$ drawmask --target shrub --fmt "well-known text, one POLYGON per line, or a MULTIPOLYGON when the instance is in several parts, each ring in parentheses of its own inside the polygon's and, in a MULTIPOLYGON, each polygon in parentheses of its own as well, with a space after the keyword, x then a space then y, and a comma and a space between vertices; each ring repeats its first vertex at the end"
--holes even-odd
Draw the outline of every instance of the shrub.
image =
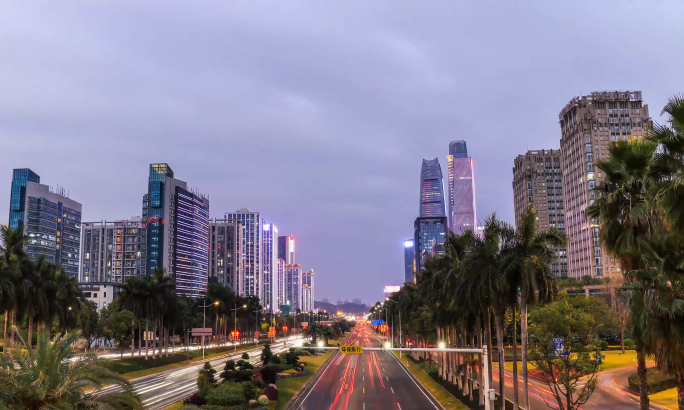
POLYGON ((600 347, 601 351, 606 351, 608 349, 609 345, 607 341, 603 340, 601 340, 600 343, 600 347))
POLYGON ((225 410, 226 408, 225 406, 219 405, 205 405, 201 407, 201 410, 225 410))
POLYGON ((267 405, 269 404, 269 400, 267 396, 263 395, 262 395, 258 397, 257 402, 262 405, 267 405))
POLYGON ((260 373, 264 382, 269 384, 271 383, 275 383, 277 379, 278 368, 274 366, 266 366, 260 370, 260 373))
POLYGON ((200 406, 206 404, 206 400, 201 396, 199 392, 195 392, 195 393, 186 399, 184 401, 184 405, 191 405, 200 406))
POLYGON ((263 347, 261 355, 261 360, 264 365, 268 364, 271 359, 273 356, 273 354, 271 350, 270 344, 267 344, 263 347))
POLYGON ((251 383, 247 382, 242 384, 243 392, 244 395, 247 400, 256 399, 258 396, 255 386, 251 383))
POLYGON ((274 356, 273 355, 269 361, 270 364, 281 364, 281 360, 279 356, 275 355, 274 356))
POLYGON ((199 407, 195 405, 190 404, 188 405, 184 405, 179 408, 179 410, 196 410, 200 409, 199 407))
POLYGON ((248 352, 247 354, 246 352, 242 354, 241 358, 244 360, 249 360, 249 357, 248 352))
POLYGON ((572 346, 572 350, 576 352, 581 352, 585 350, 584 346, 583 344, 579 342, 575 342, 572 346))
POLYGON ((630 347, 634 346, 634 341, 631 339, 624 339, 624 344, 626 348, 632 348, 630 347))
POLYGON ((210 392, 206 397, 207 403, 211 405, 226 406, 232 406, 246 403, 248 400, 245 396, 241 386, 231 383, 227 383, 221 385, 210 392))
MULTIPOLYGON (((647 381, 649 394, 654 394, 664 390, 676 387, 676 381, 674 377, 660 372, 660 371, 654 368, 652 368, 647 370, 647 381)), ((640 392, 638 374, 634 373, 628 377, 629 386, 633 391, 640 392)))

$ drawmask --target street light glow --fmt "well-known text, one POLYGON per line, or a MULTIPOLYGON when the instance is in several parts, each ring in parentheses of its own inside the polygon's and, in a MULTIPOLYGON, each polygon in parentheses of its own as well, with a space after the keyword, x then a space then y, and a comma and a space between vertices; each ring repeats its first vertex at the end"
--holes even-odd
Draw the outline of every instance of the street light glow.
POLYGON ((443 342, 439 342, 438 346, 440 350, 441 349, 445 349, 445 343, 443 342))
POLYGON ((220 302, 218 300, 213 303, 215 304, 213 305, 218 306, 220 302))
POLYGON ((384 349, 388 349, 390 348, 390 344, 389 342, 385 342, 384 347, 386 348, 384 349))
POLYGON ((318 341, 317 345, 319 346, 317 347, 323 347, 323 341, 318 341))

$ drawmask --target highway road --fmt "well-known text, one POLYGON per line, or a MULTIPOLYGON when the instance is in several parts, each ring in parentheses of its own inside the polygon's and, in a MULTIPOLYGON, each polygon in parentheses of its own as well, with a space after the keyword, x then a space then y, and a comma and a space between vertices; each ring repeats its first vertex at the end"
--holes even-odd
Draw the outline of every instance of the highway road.
MULTIPOLYGON (((162 372, 132 380, 134 390, 141 398, 146 409, 162 409, 188 396, 197 390, 197 379, 199 370, 204 366, 204 362, 181 368, 162 372)), ((264 344, 253 349, 222 355, 208 360, 218 373, 222 372, 226 361, 232 359, 236 361, 240 359, 243 353, 247 352, 250 357, 249 361, 255 364, 260 360, 260 355, 264 344)), ((286 340, 287 346, 283 345, 284 338, 271 345, 273 353, 282 353, 302 341, 301 337, 291 337, 286 340)))
MULTIPOLYGON (((318 376, 311 379, 289 405, 288 409, 312 410, 319 409, 331 410, 340 409, 362 410, 381 409, 405 410, 426 409, 435 409, 439 410, 444 409, 401 364, 392 353, 379 351, 367 351, 362 354, 342 354, 336 351, 318 376)), ((381 341, 366 324, 357 324, 346 343, 348 345, 359 345, 367 347, 381 347, 381 341)))

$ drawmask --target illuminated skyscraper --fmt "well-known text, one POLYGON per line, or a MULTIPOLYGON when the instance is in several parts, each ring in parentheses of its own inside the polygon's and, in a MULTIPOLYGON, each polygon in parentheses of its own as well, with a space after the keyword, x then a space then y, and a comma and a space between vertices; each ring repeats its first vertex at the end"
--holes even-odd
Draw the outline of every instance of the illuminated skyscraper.
POLYGON ((277 247, 278 235, 278 229, 275 224, 272 223, 263 225, 263 259, 264 297, 261 303, 268 310, 278 311, 278 295, 279 291, 278 284, 278 267, 277 263, 278 257, 277 247))
POLYGON ((294 236, 290 235, 288 236, 278 236, 278 251, 277 258, 284 260, 286 264, 296 264, 295 241, 294 236))
POLYGON ((422 164, 420 182, 420 217, 441 217, 446 216, 442 173, 438 158, 431 160, 423 160, 422 164))
POLYGON ((282 259, 277 259, 277 272, 278 290, 276 304, 276 309, 279 310, 281 306, 286 304, 285 291, 286 287, 285 278, 285 261, 282 259))
POLYGON ((209 199, 197 191, 188 188, 187 183, 174 178, 174 174, 168 164, 151 164, 148 183, 148 193, 143 196, 143 220, 146 224, 147 236, 145 245, 145 271, 149 276, 156 269, 165 269, 167 273, 175 278, 176 294, 194 297, 203 296, 206 292, 208 282, 209 242, 209 199))
POLYGON ((258 296, 263 302, 264 296, 263 242, 263 227, 264 223, 263 219, 258 212, 253 212, 243 208, 234 212, 225 214, 225 219, 231 219, 240 221, 244 225, 245 233, 243 239, 243 250, 245 257, 245 264, 242 272, 243 276, 240 281, 240 288, 237 293, 242 296, 258 296))
POLYGON ((209 265, 210 273, 210 277, 215 277, 221 285, 228 286, 237 294, 241 284, 240 280, 244 277, 243 273, 244 265, 244 252, 242 252, 244 232, 244 226, 238 221, 230 219, 215 219, 210 221, 210 261, 209 265))
POLYGON ((404 282, 415 283, 414 269, 415 259, 415 254, 414 239, 409 239, 404 241, 404 255, 405 271, 405 275, 404 282))
POLYGON ((285 304, 291 306, 291 312, 295 313, 297 309, 302 309, 302 266, 299 264, 287 264, 284 266, 285 288, 285 304))
POLYGON ((415 274, 419 275, 426 259, 435 255, 444 253, 444 243, 446 238, 447 226, 447 218, 444 216, 440 217, 420 217, 415 219, 414 226, 415 265, 415 274))
POLYGON ((302 275, 302 311, 307 312, 314 312, 314 272, 312 268, 309 272, 303 272, 302 275))
POLYGON ((466 141, 460 141, 452 141, 449 146, 448 167, 449 215, 448 213, 450 229, 457 235, 466 230, 470 230, 475 233, 477 225, 475 199, 475 187, 473 165, 472 158, 468 157, 466 141))
POLYGON ((81 238, 81 217, 82 205, 68 197, 67 191, 60 187, 54 188, 40 183, 40 177, 29 169, 13 169, 9 222, 9 227, 14 229, 22 228, 27 238, 26 243, 26 254, 33 259, 43 255, 46 260, 61 266, 69 276, 77 278, 79 269, 79 258, 81 238))

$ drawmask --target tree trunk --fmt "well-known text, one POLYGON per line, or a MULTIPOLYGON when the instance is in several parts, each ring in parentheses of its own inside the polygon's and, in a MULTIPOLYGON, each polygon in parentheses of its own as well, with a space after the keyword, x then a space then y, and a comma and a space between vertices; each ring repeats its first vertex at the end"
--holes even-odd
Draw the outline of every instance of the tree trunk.
MULTIPOLYGON (((130 348, 131 348, 131 358, 135 357, 134 356, 135 346, 135 337, 133 337, 132 336, 130 348)), ((134 336, 134 330, 135 320, 133 320, 131 324, 132 326, 132 330, 133 336, 134 336)))
MULTIPOLYGON (((478 372, 479 370, 478 379, 478 404, 484 405, 484 397, 483 395, 484 391, 483 387, 483 383, 484 371, 487 369, 483 369, 483 358, 482 354, 478 354, 478 372)), ((479 335, 479 347, 482 348, 484 343, 484 332, 481 328, 479 335)))
POLYGON ((16 328, 16 309, 12 311, 11 329, 10 332, 10 345, 14 344, 16 328))
POLYGON ((522 366, 524 390, 523 399, 523 407, 525 410, 529 409, 529 396, 527 352, 527 300, 526 302, 527 293, 523 285, 521 295, 521 344, 522 366))
MULTIPOLYGON (((160 315, 160 358, 164 356, 164 353, 169 353, 165 351, 166 344, 166 340, 164 331, 165 329, 164 328, 163 315, 160 315)), ((168 356, 168 354, 165 355, 168 356)))
POLYGON ((489 379, 491 385, 493 382, 492 373, 493 375, 493 362, 492 358, 493 352, 493 337, 491 325, 491 313, 489 310, 487 316, 488 321, 487 328, 487 338, 488 350, 490 359, 488 361, 487 375, 489 379))
MULTIPOLYGON (((470 386, 469 387, 469 397, 470 401, 473 401, 474 379, 474 373, 473 356, 470 361, 470 365, 469 382, 470 386)), ((475 343, 475 332, 471 332, 470 339, 470 347, 474 349, 475 343)))
POLYGON ((626 353, 625 348, 624 339, 625 327, 623 326, 621 326, 621 348, 622 354, 624 354, 626 353))
POLYGON ((143 338, 142 327, 142 323, 139 319, 138 321, 139 329, 138 338, 139 336, 138 343, 138 356, 140 357, 142 354, 142 343, 144 336, 143 338))
POLYGON ((640 408, 643 410, 648 410, 650 405, 649 400, 648 393, 647 374, 646 361, 644 352, 642 347, 637 352, 637 371, 639 379, 640 395, 640 408))
POLYGON ((157 336, 157 330, 158 318, 154 318, 153 320, 152 341, 152 359, 156 359, 157 357, 157 339, 156 334, 157 336))
MULTIPOLYGON (((444 376, 442 362, 442 352, 439 352, 438 357, 439 362, 438 365, 438 376, 441 378, 445 377, 444 376)), ((437 325, 437 335, 438 347, 439 345, 439 341, 442 340, 443 333, 441 327, 437 325)))
POLYGON ((680 371, 676 371, 678 372, 675 372, 675 377, 677 388, 678 403, 678 407, 680 410, 684 409, 684 372, 680 371))
POLYGON ((145 360, 147 360, 149 359, 148 354, 149 356, 149 341, 147 335, 148 335, 149 327, 149 317, 150 316, 146 317, 146 322, 145 333, 143 337, 145 340, 145 360))
POLYGON ((3 337, 3 355, 4 357, 7 353, 7 346, 8 348, 7 340, 8 328, 9 316, 9 312, 7 309, 5 312, 5 319, 3 337))
POLYGON ((28 333, 27 348, 30 350, 32 347, 33 326, 33 318, 31 314, 29 314, 28 321, 28 333))
POLYGON ((517 362, 518 358, 517 345, 517 301, 516 301, 513 308, 513 339, 512 343, 513 349, 513 376, 514 398, 514 409, 519 409, 519 388, 518 373, 517 362))
POLYGON ((501 410, 505 410, 505 380, 504 369, 505 359, 504 354, 503 331, 503 320, 502 313, 503 312, 499 311, 495 313, 495 317, 497 337, 498 362, 499 376, 499 385, 500 407, 501 410))

